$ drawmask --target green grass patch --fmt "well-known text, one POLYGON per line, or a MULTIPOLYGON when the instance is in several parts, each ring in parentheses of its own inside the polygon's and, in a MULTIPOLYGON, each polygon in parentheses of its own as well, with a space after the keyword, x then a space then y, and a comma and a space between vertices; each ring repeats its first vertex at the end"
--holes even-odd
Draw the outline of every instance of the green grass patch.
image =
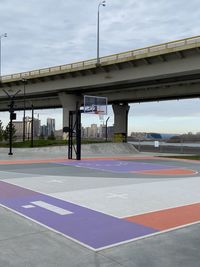
POLYGON ((200 155, 194 155, 190 156, 161 156, 159 157, 168 158, 183 159, 192 160, 200 160, 200 155))

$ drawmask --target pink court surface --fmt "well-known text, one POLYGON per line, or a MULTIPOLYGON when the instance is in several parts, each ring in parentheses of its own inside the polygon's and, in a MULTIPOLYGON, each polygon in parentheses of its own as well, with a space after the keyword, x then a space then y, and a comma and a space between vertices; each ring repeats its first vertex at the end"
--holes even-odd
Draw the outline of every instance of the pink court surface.
POLYGON ((199 191, 200 185, 199 168, 199 162, 167 159, 152 157, 138 157, 86 158, 80 161, 68 160, 64 158, 46 159, 8 160, 0 160, 0 205, 45 227, 63 235, 68 238, 92 250, 97 251, 143 238, 150 237, 164 232, 191 225, 200 222, 200 196, 199 191))

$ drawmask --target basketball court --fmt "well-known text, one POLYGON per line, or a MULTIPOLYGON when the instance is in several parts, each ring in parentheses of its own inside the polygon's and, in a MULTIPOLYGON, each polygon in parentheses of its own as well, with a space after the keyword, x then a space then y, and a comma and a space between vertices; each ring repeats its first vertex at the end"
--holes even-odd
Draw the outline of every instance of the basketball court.
POLYGON ((0 205, 5 208, 49 229, 77 243, 94 251, 100 251, 144 238, 151 238, 156 235, 198 223, 200 222, 200 177, 199 173, 200 169, 199 162, 193 161, 165 159, 151 156, 119 156, 114 157, 84 158, 80 161, 57 157, 53 159, 32 159, 0 160, 0 205))

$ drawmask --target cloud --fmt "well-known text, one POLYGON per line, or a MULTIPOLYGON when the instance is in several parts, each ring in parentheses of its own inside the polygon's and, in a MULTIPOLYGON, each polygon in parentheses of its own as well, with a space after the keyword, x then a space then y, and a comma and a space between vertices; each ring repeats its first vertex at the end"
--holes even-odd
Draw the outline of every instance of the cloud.
POLYGON ((181 100, 165 101, 146 103, 136 104, 132 104, 130 109, 129 116, 139 116, 152 117, 177 118, 184 117, 182 118, 200 117, 200 99, 188 99, 186 100, 181 100))
MULTIPOLYGON (((181 38, 190 36, 195 34, 199 34, 199 27, 197 24, 199 14, 198 3, 197 1, 161 1, 163 0, 155 1, 146 1, 126 1, 120 7, 114 8, 115 16, 109 16, 108 13, 104 22, 107 26, 107 33, 110 38, 105 38, 105 42, 109 42, 109 45, 113 46, 115 50, 121 50, 121 48, 125 50, 136 48, 181 38)), ((114 7, 108 7, 112 10, 114 7)))
MULTIPOLYGON (((3 50, 2 57, 3 64, 2 68, 4 73, 11 73, 52 66, 92 58, 96 56, 96 32, 97 10, 98 1, 88 0, 60 1, 48 0, 31 0, 27 1, 17 0, 1 0, 0 13, 0 24, 3 31, 8 32, 8 39, 2 41, 3 50)), ((198 1, 194 0, 188 1, 183 0, 169 1, 160 0, 152 1, 143 0, 139 1, 127 0, 123 2, 118 0, 107 0, 107 7, 100 7, 100 48, 101 55, 106 55, 167 41, 177 39, 194 35, 199 33, 199 27, 197 23, 200 14, 198 1)))

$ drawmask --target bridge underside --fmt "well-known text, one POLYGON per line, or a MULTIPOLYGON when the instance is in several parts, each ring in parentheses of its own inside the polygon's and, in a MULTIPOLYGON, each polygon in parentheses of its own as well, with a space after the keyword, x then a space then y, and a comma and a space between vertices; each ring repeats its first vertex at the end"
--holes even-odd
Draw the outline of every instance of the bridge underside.
POLYGON ((104 62, 98 67, 94 64, 91 66, 84 66, 84 68, 75 68, 74 70, 48 73, 48 75, 42 74, 27 78, 26 82, 18 78, 5 81, 0 84, 0 111, 7 111, 9 103, 8 99, 3 91, 4 90, 12 94, 20 90, 19 94, 16 97, 15 106, 15 110, 22 110, 25 102, 26 109, 31 109, 31 105, 36 109, 59 108, 63 107, 63 126, 68 126, 68 114, 70 109, 76 109, 74 107, 83 105, 83 95, 107 96, 109 104, 113 106, 115 117, 115 133, 127 133, 127 116, 129 108, 127 103, 132 103, 156 101, 180 99, 192 98, 196 98, 200 97, 200 52, 199 43, 185 48, 177 47, 168 51, 146 54, 137 58, 128 58, 116 61, 104 62), (125 115, 121 116, 122 112, 125 115))
POLYGON ((60 73, 28 79, 25 85, 22 80, 15 80, 8 82, 4 82, 0 84, 0 111, 7 111, 9 102, 5 94, 1 89, 3 89, 11 93, 21 90, 16 100, 16 110, 23 109, 24 96, 23 95, 25 86, 26 109, 30 109, 32 104, 35 109, 52 108, 58 108, 63 106, 59 96, 62 93, 79 96, 87 95, 108 96, 108 104, 122 103, 130 103, 155 101, 190 98, 195 98, 200 97, 200 48, 194 48, 182 51, 178 51, 161 55, 152 56, 124 62, 118 62, 110 64, 104 64, 100 67, 94 66, 86 69, 73 71, 73 72, 60 73))
MULTIPOLYGON (((131 81, 124 83, 117 83, 99 87, 100 86, 95 86, 91 89, 92 88, 79 88, 68 91, 67 89, 66 94, 73 95, 82 96, 86 94, 89 95, 105 96, 108 97, 108 104, 121 103, 131 103, 146 102, 192 98, 196 98, 200 97, 200 74, 191 74, 178 77, 163 78, 157 77, 152 80, 134 82, 136 81, 131 81)), ((39 93, 36 95, 28 94, 25 96, 26 102, 26 109, 31 109, 31 104, 36 109, 61 108, 62 106, 59 96, 60 93, 63 93, 63 90, 59 91, 39 93)), ((4 97, 0 99, 0 111, 8 111, 8 99, 4 97)), ((23 97, 16 97, 16 103, 15 110, 23 110, 23 97)), ((8 91, 10 93, 17 91, 10 88, 8 91)))

